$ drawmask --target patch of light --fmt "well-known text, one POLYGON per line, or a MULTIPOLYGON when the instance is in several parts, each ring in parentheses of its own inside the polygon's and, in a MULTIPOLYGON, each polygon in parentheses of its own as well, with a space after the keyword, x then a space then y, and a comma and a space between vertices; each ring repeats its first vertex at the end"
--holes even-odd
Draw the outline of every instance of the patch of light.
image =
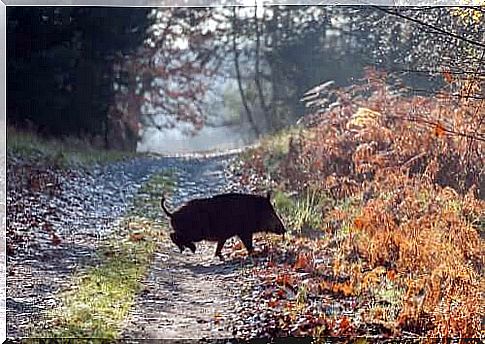
POLYGON ((188 40, 184 38, 177 38, 174 42, 173 44, 175 48, 182 49, 180 50, 185 50, 189 48, 188 40))

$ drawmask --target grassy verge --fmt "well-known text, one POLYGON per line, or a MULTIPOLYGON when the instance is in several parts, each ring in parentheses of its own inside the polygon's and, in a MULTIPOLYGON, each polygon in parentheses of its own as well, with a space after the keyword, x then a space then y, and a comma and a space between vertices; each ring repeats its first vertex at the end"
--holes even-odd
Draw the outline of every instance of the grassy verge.
POLYGON ((133 157, 136 153, 116 151, 114 150, 106 150, 93 147, 81 140, 73 138, 67 138, 60 140, 51 139, 49 140, 41 138, 32 133, 24 132, 8 127, 7 130, 7 154, 12 154, 21 156, 26 158, 43 160, 62 168, 105 163, 133 157))
POLYGON ((283 218, 289 229, 290 229, 299 234, 305 231, 305 229, 322 229, 324 224, 323 219, 323 215, 325 211, 332 203, 325 193, 323 193, 317 190, 308 190, 303 194, 301 194, 296 197, 291 197, 283 191, 277 191, 274 196, 274 204, 279 213, 283 218))
POLYGON ((102 243, 97 253, 98 264, 74 276, 71 288, 60 295, 62 306, 49 314, 49 319, 55 319, 48 329, 38 332, 34 337, 65 338, 102 338, 113 339, 117 337, 121 329, 121 325, 134 301, 136 293, 140 290, 141 285, 140 281, 147 272, 151 259, 160 241, 161 236, 165 235, 165 224, 159 215, 158 204, 161 195, 173 186, 169 175, 161 174, 152 177, 142 188, 135 199, 133 210, 121 220, 115 231, 106 242, 102 243))
POLYGON ((272 135, 267 135, 261 139, 259 147, 254 150, 247 150, 241 154, 241 159, 245 161, 253 159, 255 156, 255 151, 263 150, 269 154, 264 155, 261 164, 269 174, 277 173, 281 162, 285 158, 289 151, 289 142, 292 137, 299 135, 304 135, 307 133, 299 128, 287 128, 279 131, 272 135))

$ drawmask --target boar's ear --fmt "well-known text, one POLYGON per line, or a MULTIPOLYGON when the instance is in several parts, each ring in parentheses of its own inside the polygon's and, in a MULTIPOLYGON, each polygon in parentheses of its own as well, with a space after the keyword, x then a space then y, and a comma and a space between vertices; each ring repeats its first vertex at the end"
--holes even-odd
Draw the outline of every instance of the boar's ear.
POLYGON ((269 201, 271 198, 271 191, 267 191, 266 196, 266 197, 269 201))

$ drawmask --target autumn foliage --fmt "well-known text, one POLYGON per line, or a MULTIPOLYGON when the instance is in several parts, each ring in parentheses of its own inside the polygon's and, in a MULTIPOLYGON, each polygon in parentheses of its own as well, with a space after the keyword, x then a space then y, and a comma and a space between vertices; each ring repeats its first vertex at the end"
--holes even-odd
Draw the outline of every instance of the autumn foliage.
MULTIPOLYGON (((366 79, 360 84, 347 89, 327 91, 326 96, 334 97, 336 105, 329 109, 320 109, 318 100, 322 95, 322 89, 315 89, 307 93, 305 100, 314 113, 307 117, 299 134, 292 134, 287 141, 288 146, 268 175, 268 166, 275 153, 263 145, 253 150, 244 163, 245 173, 254 173, 270 178, 284 190, 301 193, 314 187, 331 199, 331 209, 322 215, 324 224, 319 229, 333 235, 303 245, 311 253, 295 255, 294 271, 302 270, 314 273, 310 285, 319 285, 314 291, 315 295, 333 294, 342 297, 358 296, 364 303, 362 317, 368 324, 379 324, 395 335, 412 334, 435 337, 477 338, 482 336, 481 324, 485 307, 482 295, 485 283, 483 245, 485 215, 485 141, 484 128, 485 108, 480 97, 466 97, 451 79, 449 87, 434 97, 414 96, 403 92, 396 82, 391 83, 385 75, 369 70, 366 79), (331 255, 332 280, 318 278, 318 259, 331 255), (390 300, 385 308, 375 303, 383 295, 390 300)), ((473 85, 478 92, 480 86, 473 85)))

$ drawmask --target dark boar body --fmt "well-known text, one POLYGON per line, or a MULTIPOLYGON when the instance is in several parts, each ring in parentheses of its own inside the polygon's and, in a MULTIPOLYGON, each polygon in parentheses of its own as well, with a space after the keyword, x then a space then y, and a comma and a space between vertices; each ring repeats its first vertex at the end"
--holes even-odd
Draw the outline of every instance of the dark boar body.
POLYGON ((284 234, 286 229, 272 206, 269 192, 266 197, 257 195, 233 193, 227 193, 208 198, 191 200, 172 214, 165 207, 163 197, 161 203, 162 209, 170 218, 172 227, 174 231, 170 236, 172 240, 182 252, 186 246, 195 253, 195 247, 194 243, 204 240, 218 242, 215 255, 222 259, 221 251, 226 240, 237 235, 251 255, 253 248, 252 238, 253 233, 265 231, 277 234, 284 234))

